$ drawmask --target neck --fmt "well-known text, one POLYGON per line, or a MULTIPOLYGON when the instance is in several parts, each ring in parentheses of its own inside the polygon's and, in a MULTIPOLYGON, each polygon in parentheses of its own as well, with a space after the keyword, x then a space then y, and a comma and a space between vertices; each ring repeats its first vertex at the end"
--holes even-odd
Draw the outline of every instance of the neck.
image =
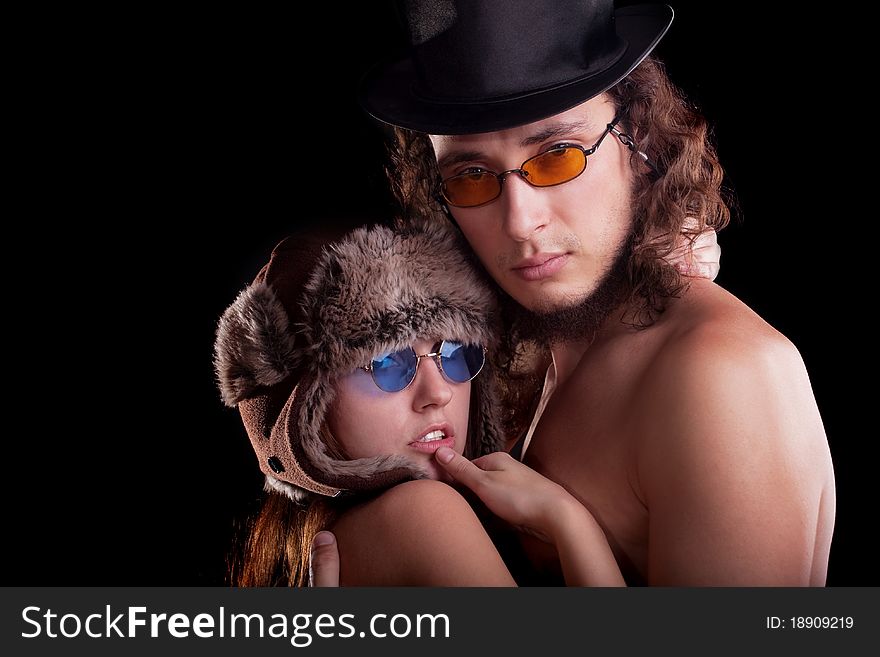
POLYGON ((612 311, 608 315, 591 338, 567 340, 552 344, 550 348, 556 372, 556 380, 559 385, 563 384, 574 371, 587 352, 601 347, 601 345, 623 332, 629 331, 633 328, 622 321, 627 309, 626 303, 612 311))
POLYGON ((569 341, 562 343, 556 344, 551 347, 551 352, 556 373, 556 378, 557 384, 561 384, 565 382, 574 370, 589 347, 591 343, 584 341, 569 341))

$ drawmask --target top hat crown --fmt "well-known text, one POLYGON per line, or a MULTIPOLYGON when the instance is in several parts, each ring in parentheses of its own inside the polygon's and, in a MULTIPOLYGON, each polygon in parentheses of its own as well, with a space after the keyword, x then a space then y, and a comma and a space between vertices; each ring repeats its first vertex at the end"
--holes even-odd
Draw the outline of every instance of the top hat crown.
POLYGON ((363 78, 359 95, 361 104, 372 116, 386 123, 433 134, 466 134, 500 130, 533 122, 564 111, 601 93, 623 79, 649 54, 669 28, 674 11, 667 5, 640 5, 614 9, 612 0, 478 0, 398 0, 397 6, 411 48, 408 57, 379 64, 363 78))

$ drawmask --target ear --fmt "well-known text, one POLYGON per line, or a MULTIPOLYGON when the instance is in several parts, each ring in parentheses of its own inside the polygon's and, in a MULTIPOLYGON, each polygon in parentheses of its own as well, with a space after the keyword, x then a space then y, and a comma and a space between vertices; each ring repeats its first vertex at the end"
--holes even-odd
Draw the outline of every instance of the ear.
POLYGON ((256 388, 280 383, 292 373, 298 363, 299 357, 287 313, 270 286, 262 282, 257 282, 242 291, 234 302, 224 313, 219 322, 215 344, 214 366, 223 401, 229 406, 233 406, 253 393, 256 388))

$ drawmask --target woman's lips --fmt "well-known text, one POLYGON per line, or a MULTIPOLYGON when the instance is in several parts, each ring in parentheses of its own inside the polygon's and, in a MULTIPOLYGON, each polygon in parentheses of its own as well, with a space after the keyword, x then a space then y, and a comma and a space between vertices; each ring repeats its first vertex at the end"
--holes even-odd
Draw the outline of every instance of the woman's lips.
POLYGON ((433 423, 423 428, 417 435, 417 439, 409 443, 409 446, 418 451, 423 453, 432 454, 442 446, 453 447, 455 443, 455 431, 450 423, 445 421, 433 423))
POLYGON ((546 258, 541 257, 528 259, 521 264, 513 268, 513 271, 524 280, 529 281, 536 281, 553 276, 565 265, 569 257, 567 253, 557 255, 553 255, 546 258))
POLYGON ((409 446, 417 451, 424 453, 433 454, 438 449, 443 446, 453 448, 455 443, 454 436, 449 436, 444 438, 425 442, 416 441, 409 443, 409 446))

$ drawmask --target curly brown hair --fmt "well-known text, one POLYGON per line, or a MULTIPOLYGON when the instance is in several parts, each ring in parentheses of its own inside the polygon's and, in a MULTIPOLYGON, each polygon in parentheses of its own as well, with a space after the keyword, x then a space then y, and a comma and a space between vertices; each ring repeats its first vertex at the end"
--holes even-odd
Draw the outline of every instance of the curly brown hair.
MULTIPOLYGON (((648 327, 663 310, 667 299, 679 295, 686 286, 685 280, 667 258, 681 243, 690 244, 706 228, 720 230, 729 222, 729 193, 722 188, 723 172, 711 141, 707 121, 669 79, 661 62, 650 56, 622 81, 606 92, 621 118, 620 125, 658 168, 657 174, 644 166, 635 166, 634 252, 628 267, 629 299, 633 325, 648 327)), ((397 128, 389 148, 389 162, 386 171, 403 215, 410 221, 429 220, 443 209, 438 199, 439 177, 432 146, 427 135, 397 128)))

